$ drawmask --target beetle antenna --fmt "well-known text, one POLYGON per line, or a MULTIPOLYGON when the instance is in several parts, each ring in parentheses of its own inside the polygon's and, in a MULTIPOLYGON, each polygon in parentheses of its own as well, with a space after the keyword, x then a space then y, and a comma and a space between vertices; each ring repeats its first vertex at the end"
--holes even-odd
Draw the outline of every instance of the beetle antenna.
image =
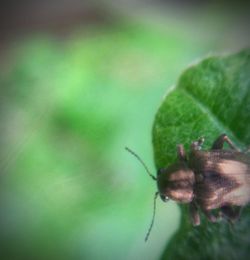
POLYGON ((133 151, 127 147, 125 147, 126 150, 137 158, 141 163, 144 167, 148 174, 153 180, 157 180, 157 178, 152 174, 150 172, 146 165, 140 157, 133 151))
POLYGON ((156 200, 159 194, 160 193, 156 192, 154 198, 154 203, 153 212, 153 216, 151 221, 150 226, 147 233, 145 237, 145 241, 146 243, 148 239, 152 229, 154 223, 156 208, 156 200))

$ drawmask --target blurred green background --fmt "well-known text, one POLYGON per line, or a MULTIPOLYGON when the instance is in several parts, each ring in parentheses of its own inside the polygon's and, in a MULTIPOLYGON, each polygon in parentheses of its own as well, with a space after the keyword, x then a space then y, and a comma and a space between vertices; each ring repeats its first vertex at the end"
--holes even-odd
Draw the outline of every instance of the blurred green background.
POLYGON ((136 1, 136 5, 123 1, 103 1, 85 4, 75 1, 63 1, 63 5, 56 1, 44 2, 41 7, 38 1, 25 1, 25 5, 6 5, 2 17, 2 40, 0 45, 1 123, 1 155, 0 166, 1 172, 0 195, 0 253, 3 259, 159 259, 167 242, 178 228, 180 213, 175 203, 164 204, 158 201, 155 224, 149 240, 145 245, 144 240, 153 212, 153 197, 156 187, 136 159, 125 151, 123 147, 128 146, 139 154, 151 170, 155 172, 151 139, 151 129, 155 114, 166 91, 176 83, 181 72, 190 64, 209 54, 234 51, 248 45, 248 35, 245 30, 246 21, 241 8, 234 12, 222 5, 213 4, 200 6, 195 3, 184 5, 179 0, 178 5, 162 1, 152 2, 136 1))

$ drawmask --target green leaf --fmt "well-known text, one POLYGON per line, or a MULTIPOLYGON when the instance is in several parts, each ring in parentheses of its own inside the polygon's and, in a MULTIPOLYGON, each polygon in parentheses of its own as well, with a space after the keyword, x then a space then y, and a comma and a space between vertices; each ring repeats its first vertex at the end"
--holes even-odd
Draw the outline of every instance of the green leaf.
MULTIPOLYGON (((155 164, 157 169, 164 167, 174 161, 176 157, 176 144, 183 143, 187 151, 192 141, 202 136, 205 137, 204 149, 209 149, 216 137, 222 133, 226 133, 239 147, 243 148, 250 144, 250 50, 248 49, 233 55, 213 57, 208 58, 189 68, 182 74, 177 85, 168 92, 163 101, 155 117, 155 121, 153 127, 153 141, 155 164)), ((192 227, 190 223, 186 205, 181 206, 182 216, 180 228, 167 246, 163 255, 163 259, 246 259, 250 252, 250 212, 249 208, 245 207, 240 221, 233 226, 223 221, 215 224, 210 223, 202 216, 202 222, 200 226, 196 228, 192 227)))

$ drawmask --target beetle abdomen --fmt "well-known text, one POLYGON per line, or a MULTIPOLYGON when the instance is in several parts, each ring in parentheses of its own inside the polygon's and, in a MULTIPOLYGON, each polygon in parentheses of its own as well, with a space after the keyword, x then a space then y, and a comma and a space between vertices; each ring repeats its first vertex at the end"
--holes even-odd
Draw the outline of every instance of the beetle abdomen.
POLYGON ((235 206, 243 206, 250 202, 250 167, 245 156, 242 160, 234 160, 222 153, 220 157, 217 151, 215 154, 211 152, 206 154, 206 160, 203 161, 203 167, 198 171, 199 176, 203 176, 196 183, 195 188, 195 192, 197 200, 203 209, 208 210, 219 208, 226 205, 235 206))

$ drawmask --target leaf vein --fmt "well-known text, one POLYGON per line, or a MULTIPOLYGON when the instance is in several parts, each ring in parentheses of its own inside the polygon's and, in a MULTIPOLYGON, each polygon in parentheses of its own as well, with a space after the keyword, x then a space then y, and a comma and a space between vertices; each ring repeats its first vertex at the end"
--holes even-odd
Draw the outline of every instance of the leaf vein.
POLYGON ((222 122, 211 110, 208 106, 207 106, 194 95, 190 92, 185 89, 182 88, 178 90, 180 90, 195 103, 202 112, 206 113, 211 120, 220 131, 225 133, 231 137, 236 142, 241 146, 243 146, 243 143, 236 137, 235 133, 222 122))

